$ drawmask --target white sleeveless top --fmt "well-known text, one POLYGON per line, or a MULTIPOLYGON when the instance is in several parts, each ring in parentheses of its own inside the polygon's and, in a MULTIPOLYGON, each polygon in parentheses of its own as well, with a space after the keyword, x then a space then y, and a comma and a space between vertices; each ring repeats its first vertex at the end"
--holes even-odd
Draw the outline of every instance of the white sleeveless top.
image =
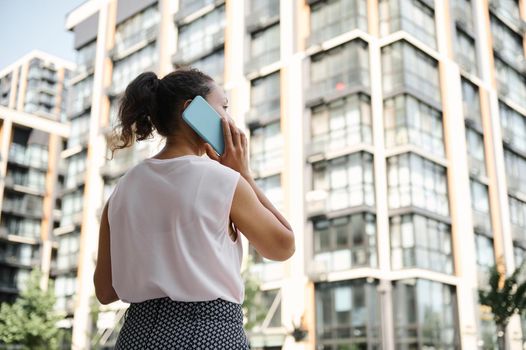
POLYGON ((168 159, 147 158, 127 171, 119 180, 108 201, 108 215, 110 230, 112 285, 121 300, 129 303, 167 296, 176 301, 205 301, 220 298, 240 304, 244 301, 244 286, 240 271, 243 252, 241 239, 239 231, 235 242, 230 236, 228 228, 232 199, 241 174, 210 159, 192 155, 168 159))

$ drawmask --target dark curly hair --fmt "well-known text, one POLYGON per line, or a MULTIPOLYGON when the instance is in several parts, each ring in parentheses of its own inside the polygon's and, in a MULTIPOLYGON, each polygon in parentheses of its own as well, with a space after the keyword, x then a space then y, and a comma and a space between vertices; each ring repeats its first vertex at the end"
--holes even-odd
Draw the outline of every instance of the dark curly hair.
POLYGON ((118 114, 118 123, 115 129, 111 144, 112 156, 116 150, 131 146, 134 142, 151 138, 154 129, 162 136, 166 137, 172 134, 177 128, 179 118, 182 112, 184 101, 195 98, 198 94, 205 97, 209 94, 214 80, 209 76, 195 68, 189 67, 181 67, 170 73, 160 80, 154 72, 145 72, 136 77, 127 87, 121 99, 118 114))

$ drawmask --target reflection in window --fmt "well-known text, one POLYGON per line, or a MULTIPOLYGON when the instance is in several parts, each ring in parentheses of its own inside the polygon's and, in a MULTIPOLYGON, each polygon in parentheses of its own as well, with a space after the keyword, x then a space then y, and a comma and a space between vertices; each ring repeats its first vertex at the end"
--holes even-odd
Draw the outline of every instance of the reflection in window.
POLYGON ((460 348, 458 326, 456 318, 456 293, 454 287, 438 282, 420 279, 400 280, 395 282, 393 296, 395 336, 398 349, 455 349, 460 348))
POLYGON ((526 108, 526 77, 515 70, 501 59, 496 56, 494 57, 497 85, 499 94, 508 97, 510 100, 524 108, 526 108))
POLYGON ((224 39, 224 30, 226 22, 225 9, 224 5, 217 8, 205 15, 186 25, 179 27, 178 35, 179 35, 177 52, 181 54, 180 59, 183 61, 190 61, 200 56, 205 55, 221 44, 224 39))
POLYGON ((383 88, 384 94, 390 94, 395 93, 401 90, 407 89, 417 96, 423 95, 424 100, 432 101, 436 105, 440 104, 441 99, 440 96, 438 66, 437 62, 432 58, 412 45, 404 41, 398 41, 390 45, 382 48, 383 88))
POLYGON ((443 129, 441 112, 420 101, 408 94, 404 94, 385 100, 384 105, 385 137, 386 147, 391 147, 408 144, 412 144, 426 151, 439 156, 444 156, 443 129))
POLYGON ((388 168, 388 185, 389 207, 392 209, 414 206, 444 216, 449 216, 448 199, 446 177, 446 169, 439 165, 412 153, 407 153, 400 155, 388 158, 387 162, 388 168))
POLYGON ((488 190, 487 186, 471 178, 470 183, 471 195, 473 214, 473 223, 475 231, 491 235, 492 234, 491 225, 490 212, 488 190))
POLYGON ((522 152, 526 153, 526 117, 512 109, 505 104, 499 101, 499 112, 502 130, 503 141, 509 144, 513 147, 522 152))
POLYGON ((453 273, 452 247, 451 238, 451 230, 449 225, 420 215, 403 215, 390 218, 392 269, 413 268, 421 268, 449 274, 453 273))
POLYGON ((359 213, 328 220, 324 219, 317 220, 313 222, 314 261, 323 264, 325 272, 344 270, 362 266, 377 267, 376 248, 376 230, 375 215, 368 213, 359 213))
POLYGON ((472 74, 478 74, 477 63, 475 40, 473 37, 457 27, 455 41, 455 48, 456 60, 462 69, 472 74))
POLYGON ((427 45, 436 48, 436 41, 434 17, 434 10, 428 4, 423 1, 415 0, 380 0, 379 4, 380 18, 380 34, 383 36, 398 31, 403 31, 407 32, 427 45))
POLYGON ((250 101, 251 109, 249 119, 252 120, 272 120, 280 117, 280 73, 277 72, 261 78, 255 79, 251 81, 251 97, 250 101))
POLYGON ((222 84, 224 77, 224 48, 211 54, 192 63, 192 66, 198 69, 207 74, 214 79, 217 83, 222 84))
POLYGON ((461 84, 462 92, 463 114, 465 119, 472 121, 476 123, 482 127, 481 115, 480 102, 478 87, 462 77, 461 84))
POLYGON ((517 153, 512 151, 507 148, 504 148, 504 157, 506 172, 507 177, 508 187, 511 192, 521 192, 526 194, 526 181, 522 181, 522 177, 526 172, 526 159, 517 153))
POLYGON ((264 171, 268 169, 276 170, 281 168, 283 164, 283 139, 280 128, 280 121, 256 128, 251 131, 250 144, 250 158, 251 168, 257 172, 264 171))
POLYGON ((309 40, 310 44, 315 44, 334 37, 354 29, 360 29, 367 32, 367 4, 366 0, 329 0, 331 1, 315 3, 311 7, 311 34, 309 40))
POLYGON ((247 69, 250 71, 272 63, 280 59, 280 25, 279 23, 272 26, 256 32, 251 33, 250 43, 249 45, 250 49, 247 64, 247 69))
POLYGON ((484 289, 489 287, 489 272, 490 268, 494 266, 495 262, 495 258, 493 244, 493 239, 482 234, 475 233, 475 242, 477 263, 478 275, 478 281, 479 289, 484 289))
POLYGON ((379 301, 376 283, 370 282, 362 279, 327 283, 319 283, 315 285, 316 323, 316 334, 317 344, 324 349, 337 349, 331 345, 338 346, 338 349, 352 348, 367 349, 369 345, 371 350, 381 348, 379 301))
POLYGON ((374 206, 374 194, 373 159, 372 155, 366 152, 361 152, 333 159, 326 162, 313 163, 313 189, 317 191, 324 191, 328 192, 328 196, 327 209, 331 211, 366 205, 367 206, 374 206))
POLYGON ((372 144, 372 139, 370 97, 364 94, 357 94, 348 96, 325 105, 321 105, 313 108, 311 118, 311 153, 324 152, 342 149, 346 147, 363 143, 372 144))
POLYGON ((281 175, 268 176, 270 177, 260 178, 256 179, 256 184, 275 207, 279 210, 283 210, 284 201, 284 197, 281 185, 281 175))
POLYGON ((319 96, 345 90, 351 87, 369 87, 369 61, 367 44, 361 40, 354 40, 346 44, 337 47, 325 52, 312 56, 310 71, 310 84, 307 99, 317 98, 319 96))
POLYGON ((484 140, 483 135, 476 130, 468 126, 466 128, 466 135, 469 167, 472 173, 475 173, 480 176, 486 176, 485 158, 484 145, 484 140))

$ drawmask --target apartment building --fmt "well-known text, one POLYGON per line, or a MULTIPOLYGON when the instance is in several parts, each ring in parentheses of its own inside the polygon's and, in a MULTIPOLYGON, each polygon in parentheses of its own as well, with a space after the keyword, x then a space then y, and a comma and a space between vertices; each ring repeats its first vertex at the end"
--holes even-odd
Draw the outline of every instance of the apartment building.
POLYGON ((32 51, 0 71, 0 174, 1 178, 0 193, 0 283, 0 302, 13 302, 24 287, 31 269, 38 267, 43 271, 42 286, 47 286, 48 279, 53 279, 60 267, 60 258, 63 248, 59 246, 59 238, 53 234, 53 228, 58 225, 61 214, 60 192, 65 173, 65 164, 59 157, 69 134, 69 128, 65 122, 66 97, 68 91, 66 82, 75 66, 72 63, 40 51, 32 51))
MULTIPOLYGON (((89 318, 93 297, 92 281, 100 211, 119 176, 138 161, 156 152, 163 144, 158 138, 116 153, 114 160, 108 160, 107 141, 112 137, 119 97, 128 83, 140 72, 151 70, 162 76, 180 65, 193 65, 212 75, 227 90, 232 115, 250 136, 251 166, 258 183, 296 229, 296 256, 282 264, 263 259, 244 239, 245 255, 253 259, 252 273, 260 278, 262 292, 259 302, 267 310, 265 319, 250 332, 252 349, 266 349, 493 349, 496 333, 487 309, 478 305, 477 290, 487 288, 487 268, 500 258, 509 272, 526 257, 526 188, 519 174, 526 168, 526 139, 525 0, 242 0, 150 1, 107 0, 85 2, 67 15, 66 28, 74 32, 79 67, 70 86, 79 106, 71 115, 72 137, 65 152, 79 176, 62 202, 77 203, 70 219, 58 229, 81 246, 75 265, 76 288, 67 295, 75 296, 72 329, 73 349, 87 349, 89 339, 109 348, 113 345, 127 305, 119 302, 102 308, 96 321, 89 318)), ((516 315, 509 325, 508 340, 514 350, 523 348, 526 322, 516 315)))

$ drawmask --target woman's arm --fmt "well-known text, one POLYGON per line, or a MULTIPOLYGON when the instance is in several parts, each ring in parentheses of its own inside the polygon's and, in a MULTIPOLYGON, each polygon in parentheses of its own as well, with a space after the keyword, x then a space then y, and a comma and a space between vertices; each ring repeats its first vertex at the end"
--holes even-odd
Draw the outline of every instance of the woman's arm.
POLYGON ((118 300, 119 299, 112 285, 111 257, 110 254, 110 232, 107 209, 108 202, 104 207, 101 219, 99 235, 98 257, 97 259, 95 271, 93 279, 95 287, 96 296, 101 304, 108 304, 118 300))

